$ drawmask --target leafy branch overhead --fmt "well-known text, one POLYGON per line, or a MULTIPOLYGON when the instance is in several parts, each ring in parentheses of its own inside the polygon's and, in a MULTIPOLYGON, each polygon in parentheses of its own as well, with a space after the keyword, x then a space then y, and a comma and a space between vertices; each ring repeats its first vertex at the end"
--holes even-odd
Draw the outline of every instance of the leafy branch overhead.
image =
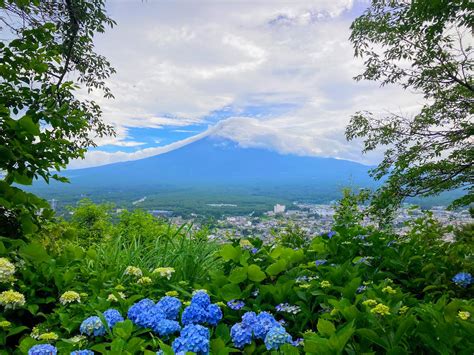
POLYGON ((23 226, 32 224, 33 211, 46 206, 40 199, 10 185, 15 184, 30 185, 34 179, 43 178, 47 183, 51 179, 67 181, 53 172, 66 167, 71 159, 82 158, 88 147, 94 146, 94 138, 114 134, 113 128, 101 120, 101 110, 96 103, 78 94, 79 90, 90 92, 98 89, 109 99, 112 95, 104 80, 115 72, 106 58, 94 52, 93 36, 104 31, 106 27, 112 27, 115 22, 106 15, 104 1, 72 0, 43 1, 33 0, 0 0, 0 24, 3 38, 0 44, 0 170, 6 174, 0 182, 0 203, 5 209, 13 211, 22 221, 23 226))
POLYGON ((423 96, 425 102, 418 113, 412 115, 390 114, 382 117, 368 112, 359 112, 355 114, 346 130, 348 140, 363 138, 365 153, 381 146, 386 148, 383 161, 372 171, 374 178, 388 177, 383 189, 389 190, 401 200, 406 197, 435 195, 447 190, 464 189, 464 196, 454 202, 454 206, 470 204, 474 201, 474 172, 473 168, 474 154, 473 136, 474 130, 473 28, 474 10, 470 1, 386 1, 374 0, 365 13, 354 21, 350 39, 355 47, 355 55, 364 59, 365 71, 357 76, 355 80, 373 80, 385 85, 396 84, 423 96))

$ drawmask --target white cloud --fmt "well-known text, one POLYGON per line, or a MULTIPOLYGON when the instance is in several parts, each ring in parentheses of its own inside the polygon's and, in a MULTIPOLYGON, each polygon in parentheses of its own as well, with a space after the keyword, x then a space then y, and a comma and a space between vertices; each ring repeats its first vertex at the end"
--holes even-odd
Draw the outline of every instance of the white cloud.
MULTIPOLYGON (((98 145, 111 144, 124 147, 139 143, 129 137, 129 127, 152 127, 177 126, 176 131, 185 131, 187 126, 205 123, 205 116, 229 105, 237 111, 249 106, 270 107, 283 104, 295 108, 291 111, 270 115, 260 112, 244 117, 235 117, 219 123, 212 129, 214 133, 236 140, 243 146, 260 146, 286 153, 329 156, 365 162, 375 162, 380 155, 361 156, 359 144, 345 142, 344 130, 351 114, 358 110, 368 109, 380 112, 387 108, 393 110, 406 110, 419 105, 418 98, 395 88, 380 88, 374 84, 354 82, 352 78, 362 70, 362 61, 354 59, 352 47, 349 41, 351 19, 349 13, 356 2, 351 0, 239 1, 151 1, 139 3, 130 1, 110 1, 110 15, 118 21, 118 26, 97 38, 97 50, 110 59, 118 73, 108 81, 116 100, 105 100, 96 94, 91 95, 103 108, 105 120, 117 127, 117 137, 100 139, 98 145)), ((128 152, 111 152, 91 151, 84 162, 75 162, 72 167, 96 165, 148 156, 173 148, 157 147, 128 152)))

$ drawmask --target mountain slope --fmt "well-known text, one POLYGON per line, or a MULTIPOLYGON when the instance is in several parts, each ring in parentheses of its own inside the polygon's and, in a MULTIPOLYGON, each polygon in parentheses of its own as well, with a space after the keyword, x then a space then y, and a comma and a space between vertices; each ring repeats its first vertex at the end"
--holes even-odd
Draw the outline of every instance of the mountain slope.
POLYGON ((312 184, 339 185, 344 184, 371 185, 372 181, 367 174, 369 167, 353 162, 328 158, 306 157, 291 155, 283 155, 269 150, 252 148, 241 148, 231 141, 207 137, 175 150, 144 159, 90 168, 67 171, 64 175, 69 177, 73 186, 94 186, 115 187, 161 185, 227 185, 268 184, 312 184))

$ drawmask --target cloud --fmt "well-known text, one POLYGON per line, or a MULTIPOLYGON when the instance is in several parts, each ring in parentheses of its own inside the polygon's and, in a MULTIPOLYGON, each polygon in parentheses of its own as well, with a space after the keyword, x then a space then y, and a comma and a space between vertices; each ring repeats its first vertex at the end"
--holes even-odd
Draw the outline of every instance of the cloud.
MULTIPOLYGON (((214 125, 206 134, 216 134, 239 142, 241 146, 263 147, 287 154, 320 155, 373 163, 381 157, 379 153, 368 156, 361 156, 359 142, 345 142, 344 131, 351 114, 359 110, 367 109, 382 113, 384 109, 400 111, 418 107, 420 98, 392 87, 381 88, 372 83, 355 83, 352 78, 362 71, 363 63, 353 57, 353 48, 348 40, 350 23, 368 1, 337 0, 257 1, 208 2, 178 0, 157 2, 115 1, 108 3, 110 15, 119 22, 115 28, 96 38, 97 50, 108 58, 118 71, 108 82, 117 99, 105 100, 97 93, 90 94, 102 107, 105 120, 117 128, 117 137, 109 137, 98 140, 99 146, 112 145, 123 147, 139 146, 140 140, 130 137, 130 128, 172 128, 176 131, 192 131, 214 125), (249 107, 261 108, 252 112, 249 107), (277 111, 275 107, 289 108, 277 111)), ((85 161, 72 163, 71 167, 89 166, 149 156, 186 144, 187 139, 170 146, 139 149, 135 151, 104 152, 99 149, 89 152, 85 161)))

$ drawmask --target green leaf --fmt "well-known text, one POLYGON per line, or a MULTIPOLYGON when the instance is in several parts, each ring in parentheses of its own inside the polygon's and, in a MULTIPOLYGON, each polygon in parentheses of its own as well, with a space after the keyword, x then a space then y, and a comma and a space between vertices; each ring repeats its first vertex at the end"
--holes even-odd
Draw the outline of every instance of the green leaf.
POLYGON ((332 322, 328 321, 324 319, 320 318, 318 321, 317 328, 320 334, 324 336, 329 337, 334 334, 335 334, 336 329, 332 322))
POLYGON ((256 282, 260 282, 264 280, 266 276, 266 275, 261 269, 258 265, 253 264, 249 266, 247 271, 248 273, 248 278, 252 281, 256 282))
POLYGON ((235 284, 230 284, 223 286, 220 290, 221 297, 226 301, 229 301, 233 299, 239 299, 241 295, 241 291, 239 287, 235 284))
POLYGON ((228 278, 230 282, 235 283, 240 283, 246 280, 247 278, 247 267, 237 267, 232 270, 228 278))
POLYGON ((240 250, 236 248, 229 244, 226 244, 221 248, 220 253, 224 260, 228 261, 232 260, 236 262, 239 260, 241 254, 240 250))
POLYGON ((36 136, 40 134, 40 131, 39 124, 34 122, 33 121, 31 117, 32 116, 26 115, 21 118, 18 121, 19 126, 24 130, 30 134, 36 136))
POLYGON ((280 260, 270 265, 266 270, 267 274, 272 275, 270 276, 275 276, 282 272, 286 270, 287 266, 287 262, 284 260, 280 260))

